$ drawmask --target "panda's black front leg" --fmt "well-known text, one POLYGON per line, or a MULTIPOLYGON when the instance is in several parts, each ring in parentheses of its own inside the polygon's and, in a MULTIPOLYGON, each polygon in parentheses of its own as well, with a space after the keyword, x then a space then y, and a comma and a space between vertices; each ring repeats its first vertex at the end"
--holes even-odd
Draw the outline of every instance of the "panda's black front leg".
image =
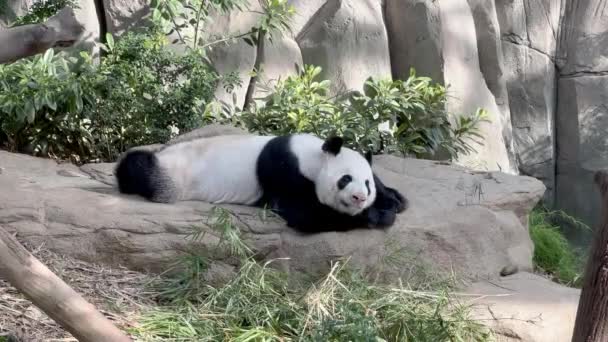
POLYGON ((282 198, 278 199, 276 198, 270 201, 272 210, 286 221, 287 226, 300 232, 310 234, 332 231, 349 231, 347 230, 366 228, 368 220, 366 216, 362 214, 356 216, 352 216, 341 213, 329 207, 319 203, 314 204, 310 201, 301 201, 296 199, 282 198))
POLYGON ((397 190, 386 186, 376 174, 374 174, 374 182, 376 186, 376 199, 372 207, 381 211, 391 211, 396 213, 400 213, 407 209, 409 205, 408 200, 397 190))

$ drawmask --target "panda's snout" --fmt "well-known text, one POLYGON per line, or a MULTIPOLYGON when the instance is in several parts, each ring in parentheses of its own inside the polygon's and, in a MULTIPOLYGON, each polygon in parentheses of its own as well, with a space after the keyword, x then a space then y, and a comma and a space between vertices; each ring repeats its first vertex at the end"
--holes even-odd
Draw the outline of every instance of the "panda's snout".
POLYGON ((366 201, 367 200, 367 196, 365 194, 361 193, 355 193, 357 194, 353 194, 351 197, 352 202, 356 205, 359 206, 363 205, 366 201))

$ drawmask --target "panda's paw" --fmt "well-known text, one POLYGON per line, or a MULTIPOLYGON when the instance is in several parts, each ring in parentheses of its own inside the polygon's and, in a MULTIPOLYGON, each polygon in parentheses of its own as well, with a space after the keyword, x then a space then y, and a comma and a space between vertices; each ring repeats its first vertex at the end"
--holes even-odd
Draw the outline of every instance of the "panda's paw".
POLYGON ((373 227, 377 229, 382 229, 387 228, 393 225, 396 220, 396 212, 393 210, 384 210, 372 208, 368 212, 368 226, 373 227))

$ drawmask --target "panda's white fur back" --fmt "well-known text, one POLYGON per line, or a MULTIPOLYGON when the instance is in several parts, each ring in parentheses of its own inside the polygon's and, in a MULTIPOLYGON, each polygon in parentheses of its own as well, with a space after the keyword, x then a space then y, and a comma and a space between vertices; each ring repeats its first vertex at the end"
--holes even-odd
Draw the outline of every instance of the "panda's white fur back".
POLYGON ((160 166, 169 173, 175 185, 178 200, 199 200, 214 203, 234 203, 250 205, 259 199, 262 193, 256 177, 256 165, 258 156, 267 142, 271 140, 273 136, 237 135, 225 135, 198 139, 169 146, 157 153, 160 166))

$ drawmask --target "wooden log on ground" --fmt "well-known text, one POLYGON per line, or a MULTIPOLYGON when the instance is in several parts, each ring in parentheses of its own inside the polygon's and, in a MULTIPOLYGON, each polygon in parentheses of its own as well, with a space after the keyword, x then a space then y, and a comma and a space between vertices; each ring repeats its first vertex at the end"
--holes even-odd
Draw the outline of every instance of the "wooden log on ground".
POLYGON ((608 341, 608 173, 601 171, 595 174, 594 181, 598 186, 601 194, 602 206, 602 221, 596 232, 591 248, 585 271, 584 280, 578 306, 572 340, 574 342, 603 342, 608 341))
POLYGON ((8 282, 22 293, 35 305, 42 310, 81 342, 115 342, 132 341, 129 337, 115 326, 92 305, 83 298, 32 255, 11 235, 0 226, 0 277, 8 282))
POLYGON ((57 47, 67 47, 73 45, 79 38, 84 31, 84 25, 77 20, 73 9, 69 7, 65 7, 56 14, 43 23, 35 24, 31 24, 7 28, 0 26, 0 64, 12 62, 22 58, 38 54, 44 52, 50 48, 57 47))

